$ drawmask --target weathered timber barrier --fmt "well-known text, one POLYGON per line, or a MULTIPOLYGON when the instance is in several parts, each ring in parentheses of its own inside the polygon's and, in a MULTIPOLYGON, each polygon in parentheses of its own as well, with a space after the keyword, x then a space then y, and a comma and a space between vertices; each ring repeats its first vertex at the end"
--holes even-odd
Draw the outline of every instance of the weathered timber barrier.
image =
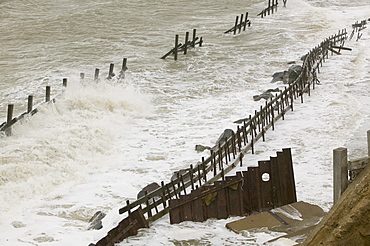
POLYGON ((347 148, 342 148, 344 147, 338 148, 333 150, 333 181, 334 203, 339 199, 341 195, 347 188, 349 183, 351 183, 367 165, 370 165, 370 130, 367 131, 367 137, 368 155, 369 156, 353 160, 348 160, 347 153, 347 148))
POLYGON ((239 20, 239 16, 236 16, 235 24, 234 27, 233 27, 228 30, 224 32, 226 34, 232 32, 235 36, 236 34, 237 29, 239 34, 240 33, 243 26, 243 31, 247 30, 246 29, 247 24, 249 28, 250 24, 251 26, 251 22, 248 18, 248 12, 246 12, 244 21, 243 19, 244 15, 242 13, 240 17, 240 23, 239 20))
POLYGON ((199 45, 199 47, 201 47, 203 43, 203 39, 201 36, 200 38, 196 36, 196 29, 193 29, 193 33, 192 40, 189 40, 189 32, 186 32, 185 36, 185 40, 184 44, 179 43, 179 35, 175 35, 175 44, 174 48, 161 57, 161 59, 165 59, 166 57, 170 55, 174 55, 174 60, 177 60, 178 54, 180 52, 184 52, 185 56, 186 55, 189 48, 193 48, 197 45, 199 45))
MULTIPOLYGON (((13 117, 14 109, 14 104, 8 104, 7 113, 7 120, 0 125, 0 133, 3 132, 6 136, 10 136, 12 133, 12 126, 16 123, 26 118, 25 116, 30 117, 37 113, 38 111, 37 107, 34 108, 34 96, 29 94, 28 98, 26 111, 15 117, 13 117)), ((62 93, 59 93, 51 99, 51 86, 46 86, 45 93, 45 101, 37 105, 40 106, 46 103, 55 103, 57 97, 62 93)), ((127 67, 127 58, 123 58, 122 67, 117 78, 117 82, 121 81, 125 76, 125 72, 128 68, 127 67)), ((106 79, 111 81, 115 75, 113 71, 114 69, 114 65, 115 64, 111 63, 109 69, 108 75, 106 79)), ((99 69, 97 68, 95 69, 94 80, 95 82, 99 82, 99 69)), ((62 86, 67 88, 67 78, 62 78, 62 86)), ((85 73, 80 73, 80 81, 82 84, 85 78, 85 73)))
MULTIPOLYGON (((276 121, 280 119, 284 119, 285 115, 289 110, 293 110, 293 104, 294 100, 300 98, 301 103, 303 103, 303 94, 307 92, 310 96, 311 86, 313 90, 317 81, 316 72, 320 72, 319 68, 329 55, 329 47, 336 46, 339 42, 342 46, 347 36, 345 28, 336 34, 326 39, 304 56, 303 61, 302 70, 297 79, 282 91, 269 101, 266 101, 265 106, 261 106, 259 111, 255 110, 254 114, 240 121, 243 125, 237 127, 237 131, 230 137, 220 144, 213 150, 208 158, 203 157, 200 163, 194 166, 192 165, 182 174, 178 174, 177 178, 172 180, 166 184, 162 181, 160 187, 133 202, 126 200, 126 205, 118 210, 120 214, 126 213, 131 214, 133 209, 140 207, 148 222, 158 219, 170 211, 170 206, 169 201, 173 199, 179 199, 181 194, 186 195, 189 193, 189 187, 194 191, 206 185, 212 184, 220 179, 225 180, 225 174, 237 166, 242 165, 244 155, 250 150, 254 154, 255 143, 262 138, 264 142, 266 132, 270 127, 274 131, 276 121)), ((270 173, 273 177, 277 174, 270 173)))
POLYGON ((232 215, 237 216, 251 215, 251 214, 268 210, 292 203, 297 201, 296 196, 292 158, 290 149, 283 149, 283 152, 277 152, 277 157, 270 157, 270 161, 258 161, 258 167, 248 167, 247 171, 237 172, 235 176, 230 176, 222 177, 222 181, 217 181, 212 185, 204 185, 187 195, 180 195, 178 199, 173 199, 169 201, 169 210, 171 224, 186 221, 192 221, 201 222, 210 218, 225 219, 232 215))
MULTIPOLYGON (((271 0, 269 0, 268 3, 268 7, 261 11, 257 16, 261 16, 261 18, 262 18, 267 15, 273 14, 275 9, 275 12, 277 12, 278 2, 278 0, 272 0, 272 2, 271 4, 271 0)), ((284 2, 284 7, 286 3, 287 2, 284 2)))
MULTIPOLYGON (((361 31, 365 29, 367 24, 367 20, 363 20, 361 21, 356 21, 356 23, 351 25, 353 29, 349 37, 349 40, 351 40, 354 36, 356 32, 357 34, 356 42, 357 41, 362 37, 362 35, 361 31)), ((369 21, 370 21, 370 17, 368 20, 369 21)))

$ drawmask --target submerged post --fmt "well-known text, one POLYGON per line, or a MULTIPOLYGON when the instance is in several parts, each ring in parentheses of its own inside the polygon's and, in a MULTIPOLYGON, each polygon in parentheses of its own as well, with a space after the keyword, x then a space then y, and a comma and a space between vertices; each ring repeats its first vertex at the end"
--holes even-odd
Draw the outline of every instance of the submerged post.
POLYGON ((97 82, 99 78, 99 69, 97 68, 96 67, 94 77, 94 81, 97 82))
POLYGON ((234 35, 236 35, 236 31, 237 29, 239 16, 236 16, 235 24, 234 29, 234 35))
POLYGON ((50 86, 46 86, 46 96, 45 101, 48 102, 50 101, 50 95, 51 87, 50 86))
POLYGON ((343 192, 344 192, 348 185, 347 157, 347 149, 342 147, 333 150, 333 176, 334 198, 334 203, 338 200, 343 192))
POLYGON ((5 132, 7 136, 10 136, 12 132, 11 126, 11 122, 13 118, 14 104, 8 104, 7 118, 7 122, 8 128, 6 128, 5 132))
POLYGON ((185 40, 184 55, 188 54, 187 53, 187 49, 189 37, 189 32, 186 32, 185 40))
POLYGON ((67 78, 63 78, 62 82, 63 86, 63 87, 67 87, 67 78))
POLYGON ((33 96, 31 95, 29 95, 28 98, 27 113, 30 113, 32 111, 33 103, 33 96))
POLYGON ((195 47, 196 37, 196 29, 193 29, 193 36, 192 41, 193 39, 192 44, 193 49, 195 47))
POLYGON ((245 15, 241 14, 239 28, 238 33, 242 32, 241 31, 243 20, 243 16, 245 15))
POLYGON ((175 38, 175 43, 174 56, 174 60, 177 60, 178 48, 178 43, 179 35, 176 35, 175 38))
POLYGON ((84 73, 80 73, 80 82, 83 82, 84 80, 85 74, 84 73))
POLYGON ((110 63, 110 66, 108 75, 107 79, 109 80, 113 78, 115 74, 113 72, 114 68, 114 64, 112 63, 110 63))

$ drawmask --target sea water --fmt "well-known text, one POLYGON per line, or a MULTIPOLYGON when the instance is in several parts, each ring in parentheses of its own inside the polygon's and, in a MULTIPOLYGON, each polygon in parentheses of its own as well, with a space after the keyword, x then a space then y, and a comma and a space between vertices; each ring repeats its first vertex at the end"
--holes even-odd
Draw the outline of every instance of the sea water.
MULTIPOLYGON (((36 115, 15 125, 11 137, 0 137, 0 245, 86 245, 98 241, 126 215, 118 215, 118 209, 124 206, 126 200, 134 201, 139 190, 151 182, 168 181, 174 171, 196 164, 207 152, 197 153, 194 149, 196 144, 212 146, 225 128, 236 129, 234 121, 254 113, 265 102, 253 100, 253 96, 272 88, 285 89, 282 82, 270 83, 272 74, 289 68, 288 62, 302 63, 300 58, 326 38, 344 28, 351 32, 351 24, 370 17, 370 8, 366 0, 346 1, 288 1, 286 9, 280 6, 274 14, 261 19, 256 15, 268 5, 266 1, 170 1, 166 0, 150 1, 135 0, 131 1, 105 0, 83 1, 0 1, 1 34, 0 39, 0 89, 1 93, 0 108, 1 122, 6 121, 7 104, 15 104, 15 117, 26 110, 28 95, 33 95, 35 106, 40 110, 36 115), (186 31, 192 34, 193 28, 204 41, 203 46, 190 49, 187 55, 179 54, 176 62, 171 55, 164 60, 159 58, 173 48, 176 33, 184 43, 186 31), (223 33, 234 25, 235 17, 249 11, 250 27, 235 36, 223 33), (88 230, 88 221, 99 209, 107 214, 101 230, 88 230), (44 105, 46 86, 51 86, 52 97, 56 97, 56 104, 44 105), (128 67, 123 80, 117 81, 124 56, 128 67), (110 63, 114 63, 116 78, 106 81, 110 63), (95 68, 100 68, 100 81, 94 81, 95 68), (62 87, 62 78, 68 78, 67 88, 62 87), (85 78, 81 82, 80 73, 85 73, 85 78)), ((332 204, 332 149, 344 146, 349 148, 349 156, 354 158, 366 156, 366 132, 369 128, 369 30, 364 29, 360 40, 352 39, 344 44, 354 50, 330 57, 320 70, 320 83, 309 97, 305 94, 304 104, 297 102, 293 110, 266 135, 266 142, 257 142, 255 155, 245 155, 245 165, 256 165, 258 160, 267 159, 283 148, 292 148, 298 199, 319 205, 328 211, 332 204)), ((236 234, 226 229, 225 224, 236 219, 218 220, 211 219, 203 223, 184 222, 178 225, 170 225, 167 215, 135 236, 125 240, 121 245, 258 245, 278 235, 264 230, 236 234)))

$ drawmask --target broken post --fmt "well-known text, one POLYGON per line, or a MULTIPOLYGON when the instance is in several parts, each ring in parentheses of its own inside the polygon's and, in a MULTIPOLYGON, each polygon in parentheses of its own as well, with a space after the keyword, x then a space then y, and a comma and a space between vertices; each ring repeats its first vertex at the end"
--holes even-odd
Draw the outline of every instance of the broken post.
POLYGON ((99 69, 97 68, 95 69, 94 80, 96 82, 98 82, 99 76, 99 69))
POLYGON ((347 157, 347 149, 343 147, 339 147, 341 148, 334 149, 333 152, 333 176, 334 198, 334 203, 338 200, 342 193, 344 192, 348 185, 347 157))
POLYGON ((62 82, 63 86, 63 87, 67 87, 67 78, 63 78, 62 82))
POLYGON ((114 64, 112 63, 110 63, 110 66, 108 75, 107 79, 109 80, 113 78, 115 74, 113 72, 114 68, 114 64))

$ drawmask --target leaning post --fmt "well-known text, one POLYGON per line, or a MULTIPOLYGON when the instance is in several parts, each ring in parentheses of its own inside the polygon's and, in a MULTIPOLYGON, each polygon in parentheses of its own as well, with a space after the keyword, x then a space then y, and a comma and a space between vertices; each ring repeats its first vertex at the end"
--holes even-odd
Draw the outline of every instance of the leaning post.
POLYGON ((343 192, 344 192, 348 185, 347 156, 347 149, 343 147, 339 147, 341 148, 334 149, 333 152, 333 175, 334 197, 334 204, 338 200, 343 192))
POLYGON ((189 37, 189 32, 186 32, 185 40, 184 55, 188 54, 187 53, 187 48, 189 37))
POLYGON ((234 35, 236 35, 236 31, 237 29, 239 16, 236 16, 235 24, 234 29, 234 35))
POLYGON ((196 37, 196 29, 193 29, 193 34, 192 45, 193 49, 195 47, 196 37))
POLYGON ((178 48, 178 43, 179 35, 176 35, 175 38, 175 45, 174 56, 174 60, 177 60, 178 48))

